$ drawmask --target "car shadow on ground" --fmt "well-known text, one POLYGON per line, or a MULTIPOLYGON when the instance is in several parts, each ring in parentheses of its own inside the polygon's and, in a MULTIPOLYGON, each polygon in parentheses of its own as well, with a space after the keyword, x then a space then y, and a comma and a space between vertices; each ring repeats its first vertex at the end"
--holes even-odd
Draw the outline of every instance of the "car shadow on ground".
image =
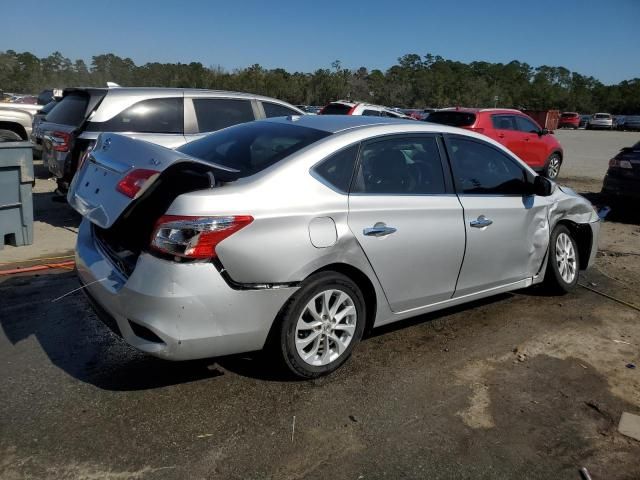
POLYGON ((34 217, 34 221, 42 222, 57 228, 71 229, 75 233, 82 219, 80 215, 68 205, 65 198, 51 192, 33 192, 34 217))
MULTIPOLYGON (((0 296, 3 300, 0 310, 0 327, 11 344, 19 349, 19 343, 33 336, 53 364, 74 378, 102 389, 113 391, 135 391, 159 388, 219 377, 226 371, 242 376, 263 381, 284 382, 299 381, 278 364, 266 351, 220 358, 181 362, 166 361, 139 352, 115 335, 96 317, 82 292, 74 292, 60 299, 56 299, 79 287, 74 272, 67 273, 0 278, 0 296)), ((429 322, 437 333, 446 327, 447 317, 455 313, 503 301, 513 296, 506 294, 420 316, 375 329, 365 336, 364 341, 398 330, 429 322)))
POLYGON ((105 390, 130 391, 160 388, 219 376, 223 373, 214 366, 211 360, 187 362, 170 362, 142 354, 129 346, 113 334, 98 320, 81 292, 76 292, 57 301, 53 300, 79 287, 74 271, 67 273, 0 278, 0 328, 10 343, 16 348, 20 348, 20 343, 34 336, 53 365, 79 380, 105 390))

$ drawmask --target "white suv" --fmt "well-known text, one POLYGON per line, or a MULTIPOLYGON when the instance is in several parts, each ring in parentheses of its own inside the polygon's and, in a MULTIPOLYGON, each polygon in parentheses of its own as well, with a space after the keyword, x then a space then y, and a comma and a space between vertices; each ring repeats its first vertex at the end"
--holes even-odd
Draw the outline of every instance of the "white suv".
POLYGON ((383 106, 366 103, 362 103, 343 100, 338 100, 327 105, 318 113, 321 115, 351 115, 374 116, 378 116, 396 118, 410 119, 412 118, 402 113, 383 106))

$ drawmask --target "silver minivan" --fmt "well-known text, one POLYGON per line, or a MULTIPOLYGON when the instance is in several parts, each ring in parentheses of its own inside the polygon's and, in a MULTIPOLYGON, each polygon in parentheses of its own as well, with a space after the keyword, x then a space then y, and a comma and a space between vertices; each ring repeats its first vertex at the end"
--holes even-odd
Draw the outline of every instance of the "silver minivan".
POLYGON ((280 100, 251 94, 223 91, 191 89, 166 88, 113 87, 109 88, 69 88, 65 90, 61 99, 41 123, 43 159, 45 163, 58 180, 59 190, 65 192, 79 164, 83 162, 101 132, 114 132, 167 147, 174 148, 212 132, 237 124, 264 118, 305 114, 301 110, 280 100))

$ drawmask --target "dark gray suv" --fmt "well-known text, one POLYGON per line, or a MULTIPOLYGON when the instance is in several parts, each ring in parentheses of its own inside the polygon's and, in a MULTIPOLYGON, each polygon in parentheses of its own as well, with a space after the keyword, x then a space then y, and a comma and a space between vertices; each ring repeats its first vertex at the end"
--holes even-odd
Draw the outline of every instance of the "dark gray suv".
POLYGON ((276 99, 243 93, 208 90, 161 88, 114 87, 110 88, 70 88, 65 90, 61 99, 41 123, 43 159, 51 172, 57 177, 59 190, 65 192, 75 172, 93 146, 98 135, 103 132, 115 132, 168 147, 174 148, 212 132, 234 125, 264 118, 293 115, 305 115, 302 111, 291 105, 276 99))

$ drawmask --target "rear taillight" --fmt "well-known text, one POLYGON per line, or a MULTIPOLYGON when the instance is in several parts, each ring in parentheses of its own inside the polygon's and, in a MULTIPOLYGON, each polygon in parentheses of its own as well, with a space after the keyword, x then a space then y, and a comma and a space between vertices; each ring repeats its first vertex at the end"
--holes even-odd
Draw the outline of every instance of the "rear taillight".
POLYGON ((254 220, 252 216, 225 216, 203 217, 164 215, 157 221, 151 239, 151 249, 165 254, 183 258, 200 259, 211 259, 217 256, 215 249, 218 244, 234 233, 248 225, 254 220))
POLYGON ((63 152, 68 152, 70 147, 71 136, 69 133, 58 131, 54 131, 50 136, 52 147, 54 151, 63 152))
POLYGON ((142 169, 136 169, 127 174, 117 185, 116 190, 121 193, 130 198, 135 198, 142 194, 151 183, 156 179, 160 172, 154 170, 142 169))
POLYGON ((626 160, 621 160, 615 157, 609 161, 609 167, 619 168, 626 169, 632 169, 633 167, 630 161, 626 160))

